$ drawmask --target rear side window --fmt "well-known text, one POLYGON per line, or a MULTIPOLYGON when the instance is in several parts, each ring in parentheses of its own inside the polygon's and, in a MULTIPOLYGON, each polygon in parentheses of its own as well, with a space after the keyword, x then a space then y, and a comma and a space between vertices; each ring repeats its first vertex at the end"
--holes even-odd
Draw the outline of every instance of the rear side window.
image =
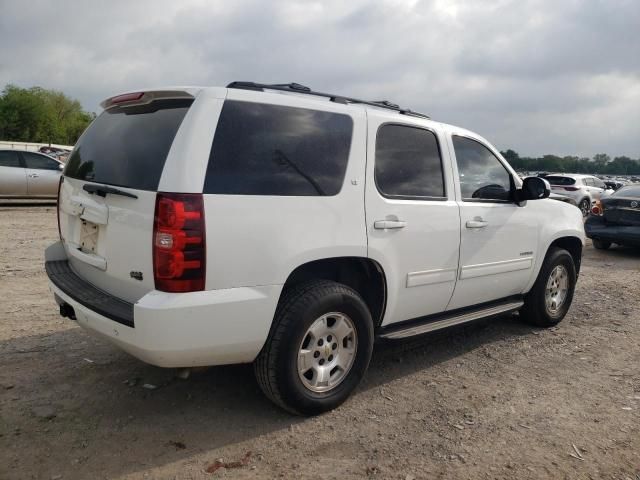
POLYGON ((24 159, 26 164, 26 168, 33 169, 56 170, 60 169, 58 162, 54 160, 43 155, 35 154, 36 153, 23 152, 22 155, 24 159))
POLYGON ((425 129, 402 125, 388 124, 379 128, 376 139, 375 170, 375 180, 378 190, 385 196, 395 198, 441 198, 445 197, 443 171, 438 143, 434 133, 425 129))
POLYGON ((21 167, 20 161, 16 152, 12 151, 0 151, 0 167, 21 167))
POLYGON ((349 155, 353 126, 352 118, 347 115, 299 108, 237 101, 226 101, 221 112, 212 147, 204 187, 204 193, 213 194, 297 196, 332 196, 340 192, 343 183, 349 155))
POLYGON ((560 176, 545 176, 544 179, 546 179, 552 185, 558 185, 562 186, 573 185, 576 183, 576 180, 572 178, 568 177, 560 176))
POLYGON ((66 176, 83 180, 143 190, 157 190, 159 182, 169 150, 179 127, 193 100, 163 100, 140 106, 112 107, 105 111, 92 123, 81 137, 69 159, 65 171, 66 176))

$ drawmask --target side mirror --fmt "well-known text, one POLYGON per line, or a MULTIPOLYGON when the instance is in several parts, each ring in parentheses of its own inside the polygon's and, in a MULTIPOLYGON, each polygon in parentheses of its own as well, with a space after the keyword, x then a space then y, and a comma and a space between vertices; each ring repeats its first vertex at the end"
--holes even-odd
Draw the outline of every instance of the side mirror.
POLYGON ((60 171, 64 170, 65 165, 61 163, 58 166, 58 167, 60 171))
POLYGON ((550 197, 551 189, 549 182, 543 178, 537 177, 528 177, 525 178, 521 189, 517 191, 517 199, 519 202, 529 200, 544 199, 550 197))

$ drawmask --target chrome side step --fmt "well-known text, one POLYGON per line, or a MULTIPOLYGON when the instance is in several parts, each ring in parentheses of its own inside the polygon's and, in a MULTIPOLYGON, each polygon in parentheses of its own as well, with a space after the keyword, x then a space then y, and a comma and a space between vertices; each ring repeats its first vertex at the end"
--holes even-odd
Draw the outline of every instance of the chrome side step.
MULTIPOLYGON (((454 314, 451 316, 445 316, 438 320, 436 319, 422 323, 417 324, 413 322, 405 328, 400 328, 381 333, 379 338, 390 339, 399 339, 425 333, 460 324, 465 323, 500 314, 516 311, 524 305, 524 301, 518 300, 487 307, 477 310, 454 314)), ((388 328, 394 328, 392 323, 388 328)))

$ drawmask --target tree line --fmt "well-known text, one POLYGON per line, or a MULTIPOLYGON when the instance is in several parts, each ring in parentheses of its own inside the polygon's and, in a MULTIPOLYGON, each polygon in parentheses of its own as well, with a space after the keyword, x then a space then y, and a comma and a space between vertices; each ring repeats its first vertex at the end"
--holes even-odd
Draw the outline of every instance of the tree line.
POLYGON ((545 155, 537 158, 529 157, 520 157, 518 153, 511 149, 500 152, 515 170, 519 170, 533 172, 537 171, 552 172, 599 174, 618 175, 640 175, 640 159, 634 159, 624 156, 616 157, 612 159, 609 155, 602 153, 597 154, 592 158, 572 156, 567 156, 561 157, 554 155, 545 155))
POLYGON ((7 85, 0 95, 0 140, 9 141, 62 144, 67 145, 74 145, 81 134, 95 117, 95 113, 84 111, 79 101, 68 97, 63 92, 35 87, 26 89, 11 85, 7 85))

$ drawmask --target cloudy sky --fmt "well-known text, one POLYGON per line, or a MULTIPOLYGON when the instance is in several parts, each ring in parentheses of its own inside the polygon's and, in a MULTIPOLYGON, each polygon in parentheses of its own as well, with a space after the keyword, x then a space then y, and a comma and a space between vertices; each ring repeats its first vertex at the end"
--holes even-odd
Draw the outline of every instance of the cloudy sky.
POLYGON ((601 152, 640 158, 640 0, 418 0, 297 2, 289 1, 230 0, 48 1, 0 0, 0 88, 7 83, 58 89, 80 100, 86 109, 99 112, 98 102, 114 93, 147 86, 168 85, 223 85, 233 80, 304 83, 314 89, 370 99, 388 99, 441 120, 479 132, 501 149, 512 148, 525 156, 547 153, 589 155, 601 152))

